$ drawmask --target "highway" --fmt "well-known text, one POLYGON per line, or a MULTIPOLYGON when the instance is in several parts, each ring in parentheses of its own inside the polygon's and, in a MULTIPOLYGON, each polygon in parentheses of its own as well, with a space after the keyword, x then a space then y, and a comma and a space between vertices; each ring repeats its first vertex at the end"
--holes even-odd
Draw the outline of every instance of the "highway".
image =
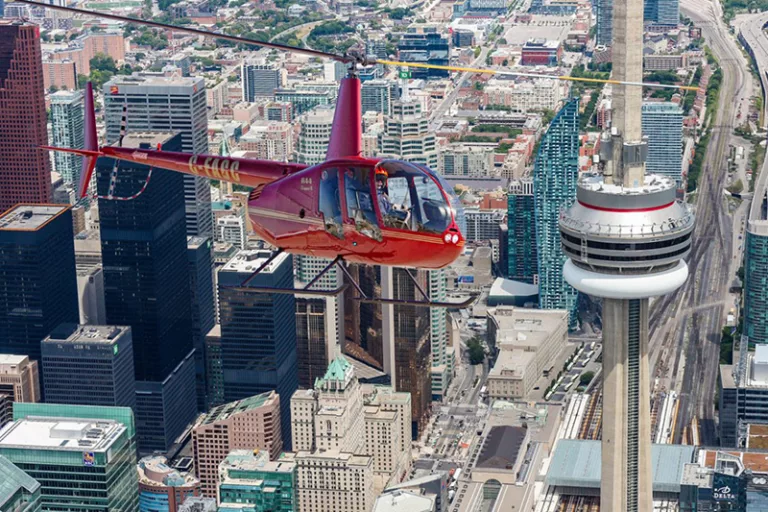
POLYGON ((732 221, 728 215, 724 193, 730 140, 735 126, 736 105, 748 101, 751 91, 747 64, 736 42, 724 24, 720 5, 706 0, 682 0, 681 9, 702 31, 708 45, 719 60, 723 73, 718 110, 710 127, 711 135, 697 189, 695 208, 697 219, 688 264, 691 273, 686 283, 675 292, 653 302, 650 312, 651 346, 651 363, 658 381, 656 391, 676 390, 680 397, 680 406, 672 442, 681 442, 683 431, 695 417, 699 417, 702 444, 713 445, 717 443, 714 402, 719 360, 719 342, 728 304, 728 286, 732 278, 729 272, 732 252, 732 221))

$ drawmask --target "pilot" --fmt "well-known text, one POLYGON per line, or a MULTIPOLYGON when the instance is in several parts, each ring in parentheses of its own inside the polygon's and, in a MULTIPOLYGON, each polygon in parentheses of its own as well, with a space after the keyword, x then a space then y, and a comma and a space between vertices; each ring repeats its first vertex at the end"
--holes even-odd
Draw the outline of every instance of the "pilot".
POLYGON ((388 173, 384 168, 377 167, 375 171, 375 175, 378 203, 382 216, 388 215, 392 207, 392 206, 387 194, 387 187, 388 173))

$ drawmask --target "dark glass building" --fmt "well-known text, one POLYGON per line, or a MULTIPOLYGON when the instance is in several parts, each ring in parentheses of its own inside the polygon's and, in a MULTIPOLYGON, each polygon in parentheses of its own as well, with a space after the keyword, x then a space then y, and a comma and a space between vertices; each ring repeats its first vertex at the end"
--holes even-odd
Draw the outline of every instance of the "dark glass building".
POLYGON ((291 443, 290 398, 298 387, 296 336, 296 302, 294 296, 289 294, 267 294, 248 290, 248 287, 292 288, 293 284, 293 258, 287 254, 280 254, 244 287, 240 285, 271 256, 271 252, 264 250, 242 250, 218 272, 218 289, 221 330, 221 360, 224 401, 231 402, 273 390, 281 396, 281 425, 284 449, 290 450, 291 443))
POLYGON ((43 380, 46 402, 62 404, 136 407, 136 400, 132 336, 130 327, 120 326, 104 326, 68 324, 61 324, 41 342, 43 380))
POLYGON ((513 181, 509 189, 508 198, 507 233, 507 266, 505 270, 509 279, 535 284, 538 272, 537 267, 536 224, 535 222, 534 207, 533 181, 529 178, 513 181))
MULTIPOLYGON (((133 200, 123 201, 99 199, 100 224, 107 322, 114 325, 132 326, 135 376, 138 396, 136 414, 139 447, 141 451, 166 450, 187 424, 193 420, 196 410, 190 281, 188 268, 184 199, 184 182, 181 174, 154 168, 151 180, 144 192, 133 200), (180 367, 191 357, 192 372, 181 371, 180 367), (173 400, 163 396, 147 396, 165 392, 174 394, 173 400)), ((102 158, 97 163, 97 186, 100 197, 110 193, 110 180, 115 179, 113 193, 117 197, 132 196, 142 189, 150 173, 148 166, 102 158)), ((123 147, 181 151, 181 137, 179 133, 146 132, 125 135, 123 147)))
POLYGON ((207 398, 206 375, 205 335, 215 326, 215 310, 214 297, 212 240, 206 237, 188 237, 187 246, 191 296, 193 345, 195 350, 195 369, 198 409, 202 411, 206 409, 207 398))
POLYGON ((25 205, 21 204, 0 216, 0 353, 26 355, 35 360, 40 360, 40 342, 59 324, 65 322, 77 323, 79 319, 72 216, 69 207, 58 205, 25 205))
MULTIPOLYGON (((350 283, 344 294, 344 340, 343 347, 344 353, 373 367, 380 370, 384 370, 383 328, 383 312, 381 304, 364 303, 355 299, 357 292, 350 283)), ((382 297, 381 280, 381 267, 353 264, 349 264, 347 269, 365 294, 370 297, 382 297)))
POLYGON ((329 363, 334 358, 335 338, 335 320, 334 307, 335 301, 331 298, 303 296, 296 296, 296 336, 298 371, 298 386, 304 389, 313 389, 315 379, 324 377, 329 363))
MULTIPOLYGON (((398 44, 399 61, 445 66, 449 65, 450 51, 449 41, 436 32, 416 33, 409 32, 403 35, 398 44)), ((412 68, 411 73, 412 78, 417 79, 444 78, 451 76, 448 70, 436 69, 412 68)))

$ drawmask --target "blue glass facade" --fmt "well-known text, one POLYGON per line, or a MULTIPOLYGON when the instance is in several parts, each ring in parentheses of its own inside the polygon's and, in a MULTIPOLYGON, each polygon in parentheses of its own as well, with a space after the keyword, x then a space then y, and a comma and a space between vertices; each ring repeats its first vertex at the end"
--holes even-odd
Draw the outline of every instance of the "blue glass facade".
POLYGON ((552 120, 549 128, 542 138, 539 150, 536 156, 534 168, 534 195, 539 283, 539 304, 541 309, 567 309, 570 313, 569 327, 576 327, 576 290, 564 281, 562 271, 566 258, 562 250, 558 223, 561 209, 575 200, 578 176, 579 134, 578 99, 572 99, 565 104, 552 120))
POLYGON ((679 0, 645 0, 644 5, 644 19, 645 23, 651 23, 661 25, 676 25, 680 22, 679 5, 679 0))
POLYGON ((682 154, 683 112, 679 105, 669 102, 649 102, 642 105, 642 134, 648 137, 648 153, 646 163, 646 173, 667 176, 675 180, 679 188, 682 178, 682 154))
POLYGON ((507 266, 505 270, 509 279, 534 284, 534 276, 538 273, 535 210, 532 182, 526 181, 511 186, 508 196, 508 216, 507 225, 508 229, 507 244, 507 266))
POLYGON ((21 205, 6 212, 0 219, 0 353, 26 355, 35 360, 40 360, 40 341, 62 322, 78 322, 79 318, 72 220, 71 211, 65 206, 21 205))
POLYGON ((235 401, 273 390, 279 394, 281 399, 281 424, 284 450, 291 450, 290 398, 298 387, 295 305, 295 296, 287 294, 269 294, 248 291, 247 287, 293 288, 293 258, 286 254, 280 255, 265 269, 251 280, 245 288, 240 285, 272 254, 268 251, 240 251, 233 260, 219 270, 218 277, 221 332, 221 357, 225 403, 235 401))
POLYGON ((744 332, 753 343, 762 344, 768 343, 768 221, 749 221, 746 237, 744 279, 744 332))
POLYGON ((207 390, 205 348, 205 337, 215 324, 215 311, 214 296, 212 240, 207 237, 189 237, 187 252, 189 267, 191 298, 193 344, 195 351, 195 369, 198 409, 202 411, 206 410, 207 390))
MULTIPOLYGON (((188 268, 184 194, 184 182, 181 174, 154 168, 151 180, 142 194, 130 201, 99 199, 101 238, 107 321, 115 325, 128 325, 132 327, 137 399, 136 419, 139 426, 139 447, 140 451, 165 450, 193 418, 196 410, 196 398, 193 370, 191 382, 177 386, 184 390, 170 415, 165 407, 159 417, 157 407, 144 408, 157 400, 143 400, 142 388, 172 389, 166 382, 172 374, 178 374, 178 368, 193 349, 190 281, 188 268)), ((96 177, 99 196, 133 196, 144 186, 150 170, 147 166, 102 158, 97 162, 96 177), (110 190, 115 167, 114 188, 110 190)), ((153 149, 160 143, 165 151, 181 151, 181 134, 155 133, 127 134, 123 146, 153 149)))
POLYGON ((613 11, 613 0, 596 0, 596 43, 599 45, 612 46, 612 33, 613 11))

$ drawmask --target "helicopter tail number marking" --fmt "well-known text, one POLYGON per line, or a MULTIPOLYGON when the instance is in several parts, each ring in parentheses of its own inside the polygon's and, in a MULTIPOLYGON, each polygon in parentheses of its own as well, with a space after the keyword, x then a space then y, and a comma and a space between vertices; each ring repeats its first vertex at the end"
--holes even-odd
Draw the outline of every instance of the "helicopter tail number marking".
POLYGON ((198 155, 192 155, 189 160, 189 171, 194 174, 214 179, 219 179, 237 183, 241 183, 241 178, 239 174, 239 161, 223 158, 207 157, 203 160, 199 161, 198 155))

